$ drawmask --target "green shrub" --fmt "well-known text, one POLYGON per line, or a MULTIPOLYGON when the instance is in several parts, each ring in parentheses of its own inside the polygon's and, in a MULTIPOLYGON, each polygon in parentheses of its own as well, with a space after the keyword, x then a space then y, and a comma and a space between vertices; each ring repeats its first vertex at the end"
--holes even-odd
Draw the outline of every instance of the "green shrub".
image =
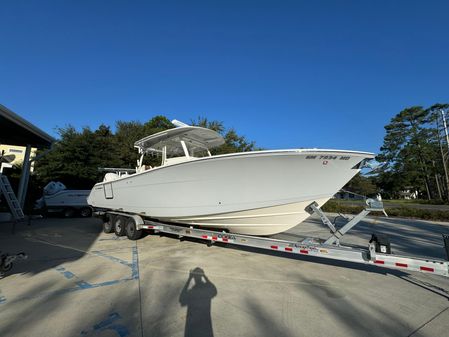
MULTIPOLYGON (((386 209, 388 215, 394 217, 399 217, 421 219, 425 220, 442 221, 449 221, 449 211, 442 210, 424 209, 414 208, 404 206, 391 208, 386 209)), ((321 208, 326 212, 349 214, 356 214, 362 211, 365 208, 362 206, 354 206, 346 205, 334 200, 330 200, 321 208)), ((378 215, 377 211, 376 213, 372 213, 372 215, 378 215)))
POLYGON ((322 205, 322 210, 326 212, 341 213, 352 214, 356 214, 360 212, 364 209, 364 206, 360 206, 346 205, 337 201, 333 200, 329 200, 323 207, 322 205))

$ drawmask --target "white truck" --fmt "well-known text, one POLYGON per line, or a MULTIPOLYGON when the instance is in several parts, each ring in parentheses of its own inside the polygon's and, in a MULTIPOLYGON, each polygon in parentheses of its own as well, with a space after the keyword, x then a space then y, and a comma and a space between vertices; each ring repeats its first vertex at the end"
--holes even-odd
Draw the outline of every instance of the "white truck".
POLYGON ((65 185, 60 182, 51 182, 44 187, 44 188, 42 197, 35 202, 35 209, 45 213, 60 213, 65 217, 72 217, 79 214, 82 217, 90 217, 92 214, 92 208, 88 205, 87 200, 90 190, 68 190, 65 185))

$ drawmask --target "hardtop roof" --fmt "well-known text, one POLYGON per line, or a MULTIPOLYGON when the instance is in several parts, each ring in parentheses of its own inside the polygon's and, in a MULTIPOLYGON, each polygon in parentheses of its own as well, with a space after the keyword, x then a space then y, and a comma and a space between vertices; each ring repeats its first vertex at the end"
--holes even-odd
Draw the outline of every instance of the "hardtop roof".
POLYGON ((194 126, 184 126, 163 131, 143 138, 135 142, 134 146, 143 150, 155 150, 160 151, 165 146, 171 146, 181 141, 185 141, 188 144, 199 147, 210 149, 221 145, 225 142, 222 136, 218 133, 210 129, 194 126))

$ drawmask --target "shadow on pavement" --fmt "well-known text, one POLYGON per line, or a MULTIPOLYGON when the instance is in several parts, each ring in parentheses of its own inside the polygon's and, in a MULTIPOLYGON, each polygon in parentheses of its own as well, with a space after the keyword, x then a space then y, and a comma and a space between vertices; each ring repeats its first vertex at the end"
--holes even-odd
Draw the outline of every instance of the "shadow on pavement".
POLYGON ((1 253, 16 254, 23 251, 29 257, 25 260, 16 260, 11 270, 6 273, 4 277, 14 274, 28 273, 37 274, 46 270, 51 269, 61 264, 79 259, 84 256, 102 231, 101 220, 94 218, 73 218, 67 219, 49 218, 33 219, 29 225, 22 223, 16 225, 14 234, 11 233, 11 224, 2 224, 0 227, 0 249, 1 253))
MULTIPOLYGON (((367 242, 370 238, 372 233, 380 233, 388 236, 390 240, 393 252, 402 254, 443 259, 447 259, 442 238, 443 233, 449 234, 449 226, 443 224, 435 223, 412 219, 389 218, 381 217, 371 217, 360 222, 352 229, 348 233, 342 240, 342 244, 349 245, 356 242, 366 244, 362 248, 367 248, 367 242)), ((323 239, 329 237, 329 230, 321 222, 318 217, 310 217, 307 221, 299 226, 297 232, 301 234, 301 228, 306 226, 308 230, 312 230, 313 234, 323 239)), ((290 232, 281 233, 281 239, 292 240, 303 238, 308 235, 298 235, 290 232)), ((338 228, 342 227, 346 222, 339 218, 335 225, 338 228)), ((350 220, 355 215, 346 215, 350 220)), ((337 216, 329 216, 331 221, 337 216)))
POLYGON ((357 235, 361 235, 375 232, 384 234, 388 236, 392 244, 393 253, 404 253, 408 255, 423 256, 443 259, 447 259, 444 247, 444 243, 442 237, 442 233, 449 233, 449 227, 417 220, 411 221, 397 219, 381 218, 375 218, 370 222, 362 221, 359 225, 355 227, 352 234, 357 235))
POLYGON ((229 249, 233 249, 241 251, 280 257, 307 262, 320 264, 321 265, 325 265, 351 269, 384 275, 404 276, 409 274, 398 270, 390 269, 377 267, 377 266, 352 262, 343 261, 327 259, 311 256, 307 256, 276 251, 262 250, 257 248, 238 246, 227 245, 219 243, 214 243, 218 246, 225 247, 229 249))
POLYGON ((201 268, 197 267, 191 271, 179 297, 179 302, 181 306, 187 306, 187 313, 184 336, 189 337, 200 337, 198 336, 210 337, 214 336, 211 317, 211 304, 212 300, 217 294, 217 290, 214 284, 210 281, 201 268), (193 280, 194 285, 190 288, 189 287, 193 280))
POLYGON ((382 331, 381 335, 388 336, 396 336, 403 335, 411 329, 404 320, 394 312, 394 310, 372 301, 367 301, 365 297, 357 296, 357 301, 354 301, 354 294, 350 295, 343 293, 337 296, 320 285, 327 285, 321 280, 317 280, 310 278, 305 275, 296 273, 294 276, 304 282, 297 285, 298 289, 303 293, 305 293, 326 309, 332 319, 336 321, 340 324, 348 331, 348 335, 361 336, 380 336, 379 332, 382 331))

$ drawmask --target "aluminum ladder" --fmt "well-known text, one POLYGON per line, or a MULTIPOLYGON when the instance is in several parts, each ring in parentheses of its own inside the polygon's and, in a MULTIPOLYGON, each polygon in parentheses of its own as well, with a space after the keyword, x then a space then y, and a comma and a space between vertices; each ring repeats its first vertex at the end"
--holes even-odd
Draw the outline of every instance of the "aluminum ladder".
POLYGON ((7 177, 0 173, 0 195, 3 195, 8 205, 15 222, 18 222, 25 219, 25 216, 18 200, 13 190, 7 177))

